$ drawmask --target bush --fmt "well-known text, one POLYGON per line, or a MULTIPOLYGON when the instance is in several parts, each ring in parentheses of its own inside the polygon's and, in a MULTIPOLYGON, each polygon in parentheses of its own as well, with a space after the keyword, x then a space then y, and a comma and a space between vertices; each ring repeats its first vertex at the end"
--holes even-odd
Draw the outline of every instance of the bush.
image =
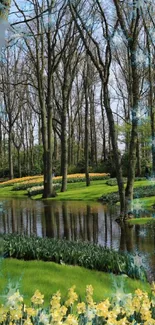
MULTIPOLYGON (((151 185, 138 187, 134 189, 133 197, 134 199, 146 197, 155 196, 155 189, 154 184, 151 185)), ((118 192, 112 192, 114 193, 105 194, 100 197, 102 198, 99 198, 99 201, 101 201, 109 203, 115 203, 119 201, 119 196, 118 192)))
MULTIPOLYGON (((107 185, 112 186, 116 186, 117 184, 117 179, 115 178, 110 178, 106 183, 107 185)), ((135 181, 139 181, 146 180, 146 178, 142 177, 137 177, 136 176, 135 181)), ((125 184, 127 182, 127 178, 123 178, 125 184)))
POLYGON ((12 234, 10 235, 4 235, 4 256, 27 260, 35 260, 52 261, 58 263, 63 263, 71 265, 78 265, 84 267, 88 269, 94 269, 99 271, 110 272, 117 274, 126 274, 133 278, 145 278, 145 273, 143 269, 139 268, 134 264, 132 259, 129 255, 89 243, 78 242, 63 240, 56 239, 42 238, 32 236, 30 237, 12 234))

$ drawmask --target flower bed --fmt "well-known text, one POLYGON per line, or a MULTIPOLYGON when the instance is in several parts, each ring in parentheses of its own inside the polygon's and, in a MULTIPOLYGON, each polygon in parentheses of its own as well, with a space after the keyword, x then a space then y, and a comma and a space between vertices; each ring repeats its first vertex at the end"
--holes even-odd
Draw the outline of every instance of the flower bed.
POLYGON ((134 259, 129 255, 122 252, 116 252, 116 251, 89 243, 54 239, 46 238, 42 238, 31 236, 32 237, 11 234, 11 235, 3 235, 4 243, 4 256, 27 260, 37 260, 50 261, 72 265, 77 265, 82 266, 88 269, 92 269, 107 272, 111 272, 117 274, 126 274, 132 278, 142 279, 146 279, 146 275, 144 269, 137 267, 134 263, 134 259))
MULTIPOLYGON (((37 179, 34 181, 33 179, 29 180, 31 181, 25 182, 14 184, 13 189, 14 191, 23 190, 27 190, 27 189, 35 186, 39 186, 43 185, 43 177, 41 177, 37 179)), ((86 181, 85 176, 85 174, 76 174, 72 175, 68 175, 67 178, 67 183, 85 182, 86 181)), ((100 174, 92 174, 94 173, 90 174, 90 180, 104 180, 109 178, 109 174, 104 174, 106 173, 100 174)), ((61 183, 62 181, 62 177, 60 176, 56 176, 58 177, 53 177, 53 183, 61 183)))
POLYGON ((37 175, 35 176, 30 176, 19 178, 13 178, 15 179, 5 181, 0 183, 0 187, 4 187, 11 186, 17 183, 20 183, 29 181, 33 180, 32 181, 39 179, 37 178, 42 178, 42 176, 37 175))
MULTIPOLYGON (((28 188, 27 190, 28 194, 30 197, 33 196, 40 194, 43 194, 44 186, 42 185, 40 186, 35 186, 31 188, 28 188)), ((60 189, 60 185, 61 187, 60 183, 57 183, 53 185, 54 189, 56 190, 60 189)))
POLYGON ((40 324, 45 325, 64 325, 62 324, 71 325, 131 325, 155 325, 155 284, 152 283, 151 297, 145 292, 139 289, 137 289, 133 295, 129 293, 127 294, 123 292, 119 295, 117 294, 111 299, 107 299, 97 303, 93 300, 93 287, 87 284, 86 291, 85 301, 80 300, 75 290, 75 285, 68 290, 67 300, 63 301, 62 300, 60 291, 56 292, 51 298, 50 303, 48 308, 44 308, 44 295, 37 290, 35 292, 31 299, 31 304, 27 307, 24 303, 23 297, 18 291, 7 295, 7 298, 4 303, 0 308, 0 324, 6 325, 10 324, 21 325, 36 325, 40 324))

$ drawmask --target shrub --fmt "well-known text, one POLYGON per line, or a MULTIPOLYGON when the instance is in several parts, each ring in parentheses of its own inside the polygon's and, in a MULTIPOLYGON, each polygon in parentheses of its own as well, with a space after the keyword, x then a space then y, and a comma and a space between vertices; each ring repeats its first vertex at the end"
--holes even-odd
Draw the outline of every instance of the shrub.
POLYGON ((125 253, 119 252, 89 243, 78 242, 63 240, 45 238, 41 238, 33 236, 29 237, 25 236, 10 234, 12 235, 4 235, 4 255, 7 256, 27 260, 35 260, 52 261, 58 263, 63 263, 71 265, 77 265, 82 266, 88 269, 93 269, 101 271, 110 272, 117 274, 126 274, 134 278, 145 278, 145 274, 144 270, 135 266, 131 257, 125 253))
POLYGON ((112 300, 108 298, 98 303, 93 300, 93 288, 90 284, 86 286, 86 294, 84 303, 79 298, 75 290, 75 286, 73 286, 68 290, 68 294, 66 299, 62 301, 61 295, 60 291, 56 292, 51 298, 49 307, 43 307, 44 301, 44 295, 37 289, 32 297, 30 305, 28 306, 24 304, 23 296, 17 291, 7 295, 4 304, 0 308, 0 323, 4 325, 12 324, 19 325, 36 325, 40 324, 45 325, 49 324, 58 325, 62 324, 71 325, 84 325, 88 324, 99 325, 128 325, 132 324, 151 325, 155 325, 155 284, 153 283, 151 287, 151 296, 149 296, 147 292, 137 289, 134 294, 126 293, 119 288, 112 300))
MULTIPOLYGON (((112 186, 116 186, 117 184, 117 179, 115 178, 111 178, 107 180, 106 183, 107 185, 112 186)), ((142 177, 137 177, 136 176, 135 181, 142 181, 147 179, 143 177, 142 177)), ((127 182, 127 178, 123 178, 125 184, 127 182)))
MULTIPOLYGON (((28 188, 27 191, 29 196, 34 196, 39 194, 43 194, 43 192, 44 186, 42 185, 40 186, 35 186, 31 188, 28 188)), ((53 185, 54 189, 56 190, 60 189, 60 185, 61 184, 57 183, 53 185)))
MULTIPOLYGON (((151 185, 138 187, 134 189, 133 199, 140 198, 154 196, 155 196, 155 189, 154 184, 151 185)), ((99 199, 99 201, 101 201, 109 203, 115 203, 119 201, 119 196, 118 192, 115 192, 111 193, 102 195, 99 199)))

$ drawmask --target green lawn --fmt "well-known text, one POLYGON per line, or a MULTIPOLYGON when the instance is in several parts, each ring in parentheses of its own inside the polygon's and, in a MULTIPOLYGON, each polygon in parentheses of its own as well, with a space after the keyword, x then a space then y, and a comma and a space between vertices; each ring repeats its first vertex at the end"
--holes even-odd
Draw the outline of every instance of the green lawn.
POLYGON ((147 224, 149 222, 155 222, 155 219, 151 217, 145 217, 147 218, 143 217, 145 218, 134 218, 126 221, 129 222, 130 224, 137 225, 135 224, 140 225, 147 224))
MULTIPOLYGON (((110 193, 115 192, 118 190, 118 186, 110 186, 106 185, 106 180, 98 180, 96 181, 91 181, 91 185, 88 187, 86 187, 85 182, 70 183, 69 182, 67 191, 62 193, 59 190, 57 197, 53 198, 49 200, 63 201, 97 201, 102 195, 110 193)), ((22 198, 26 196, 27 192, 27 191, 24 190, 20 191, 12 191, 12 186, 7 186, 9 187, 0 188, 0 197, 15 197, 22 198)), ((139 199, 139 202, 144 202, 146 208, 151 208, 154 203, 155 205, 155 196, 151 197, 148 197, 139 199)), ((134 186, 135 188, 137 187, 149 185, 153 183, 148 180, 142 180, 144 181, 139 181, 135 182, 134 186)), ((32 198, 34 199, 41 199, 42 195, 38 195, 34 197, 32 198)))
POLYGON ((59 290, 61 291, 63 297, 65 298, 68 290, 72 285, 76 285, 76 291, 83 300, 85 296, 85 289, 86 285, 92 284, 94 288, 94 298, 97 302, 107 297, 111 297, 114 293, 113 281, 120 281, 123 277, 125 291, 130 292, 134 292, 135 289, 140 288, 149 292, 150 292, 150 285, 137 280, 133 280, 125 276, 116 276, 106 273, 96 271, 92 270, 87 270, 84 268, 76 266, 59 265, 52 262, 34 261, 24 261, 13 259, 6 259, 2 261, 0 284, 0 289, 1 293, 2 293, 7 283, 8 279, 12 279, 12 283, 17 281, 21 276, 21 282, 19 282, 20 286, 19 290, 25 296, 24 300, 28 303, 30 298, 33 294, 36 289, 39 289, 45 296, 45 301, 47 305, 52 294, 59 290))
POLYGON ((23 198, 24 197, 27 195, 27 191, 24 190, 20 191, 14 191, 12 190, 13 186, 6 186, 8 187, 3 187, 1 188, 0 186, 0 197, 5 198, 5 197, 9 198, 16 197, 20 198, 19 197, 23 198))

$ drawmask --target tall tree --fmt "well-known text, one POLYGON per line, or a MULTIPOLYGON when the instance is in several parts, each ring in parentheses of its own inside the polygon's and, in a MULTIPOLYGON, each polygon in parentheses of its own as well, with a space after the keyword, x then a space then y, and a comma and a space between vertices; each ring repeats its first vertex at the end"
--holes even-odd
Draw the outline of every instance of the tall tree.
MULTIPOLYGON (((114 24, 112 32, 108 18, 104 8, 104 3, 96 0, 96 9, 98 20, 100 20, 100 27, 102 30, 102 38, 105 46, 104 51, 101 46, 101 41, 97 39, 95 31, 93 37, 90 31, 90 26, 88 27, 83 15, 84 13, 81 9, 83 5, 82 0, 79 4, 69 1, 69 6, 81 37, 87 50, 87 52, 95 66, 100 76, 102 83, 104 98, 104 104, 109 124, 110 135, 116 167, 116 171, 120 200, 120 210, 122 217, 126 217, 127 213, 131 209, 131 205, 133 197, 133 189, 135 173, 136 159, 137 133, 138 121, 137 116, 139 96, 139 82, 136 61, 136 52, 138 43, 139 29, 139 23, 140 19, 139 10, 136 6, 136 1, 133 0, 131 11, 132 15, 128 26, 126 22, 126 17, 128 8, 123 7, 124 4, 118 0, 114 0, 114 4, 116 9, 116 21, 114 24), (132 106, 131 110, 132 114, 132 127, 130 140, 128 173, 127 184, 125 191, 123 182, 121 158, 119 153, 114 117, 110 103, 109 86, 110 65, 111 65, 112 56, 111 43, 119 23, 127 42, 130 56, 130 63, 132 74, 132 106), (90 42, 95 49, 94 53, 91 51, 90 42), (89 42, 86 40, 89 39, 89 42)), ((95 7, 92 13, 90 8, 90 14, 93 21, 95 14, 95 7)), ((87 12, 89 12, 88 7, 87 8, 87 12)))
POLYGON ((126 205, 127 209, 131 209, 131 205, 133 198, 133 190, 135 174, 136 160, 137 137, 138 127, 138 119, 139 97, 139 76, 138 71, 137 58, 138 40, 140 29, 139 30, 140 16, 139 9, 137 6, 137 1, 133 0, 131 3, 131 7, 132 13, 131 20, 128 25, 126 21, 126 11, 124 12, 125 8, 127 10, 129 9, 127 5, 127 9, 123 6, 119 0, 114 0, 115 5, 118 18, 122 31, 126 39, 127 44, 129 52, 129 65, 131 69, 131 77, 132 75, 131 84, 131 114, 132 118, 131 119, 132 125, 130 141, 129 152, 129 159, 128 170, 127 185, 125 191, 126 205))
MULTIPOLYGON (((117 141, 116 136, 116 132, 114 119, 110 103, 109 86, 109 79, 111 60, 112 59, 111 52, 111 38, 113 37, 115 29, 117 25, 113 28, 113 32, 110 31, 105 13, 99 1, 97 0, 96 2, 98 14, 100 20, 102 32, 102 36, 103 42, 98 43, 94 36, 90 33, 88 28, 83 17, 80 12, 81 6, 83 6, 83 1, 79 7, 75 5, 70 1, 69 2, 70 9, 77 26, 79 32, 87 51, 87 53, 94 64, 100 76, 102 84, 104 97, 104 104, 108 120, 113 150, 116 161, 116 165, 117 177, 120 199, 120 206, 121 214, 124 215, 125 209, 125 200, 124 185, 123 181, 121 161, 119 153, 117 141), (100 47, 100 43, 105 44, 104 50, 100 47), (92 46, 95 49, 92 52, 92 46), (91 48, 89 47, 91 43, 91 48)), ((89 10, 91 11, 92 6, 89 10)), ((90 18, 87 17, 88 21, 90 18)), ((88 13, 88 7, 87 10, 88 13)))

